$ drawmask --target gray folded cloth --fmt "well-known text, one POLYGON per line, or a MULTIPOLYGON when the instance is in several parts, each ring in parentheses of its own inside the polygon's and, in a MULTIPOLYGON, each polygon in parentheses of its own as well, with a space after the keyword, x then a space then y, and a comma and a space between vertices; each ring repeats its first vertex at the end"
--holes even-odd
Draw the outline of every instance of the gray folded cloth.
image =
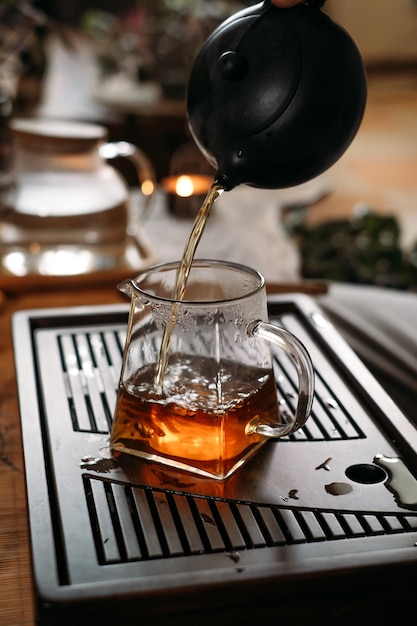
POLYGON ((317 298, 318 303, 342 335, 395 401, 411 420, 417 424, 417 294, 372 286, 332 283, 327 294, 317 298))

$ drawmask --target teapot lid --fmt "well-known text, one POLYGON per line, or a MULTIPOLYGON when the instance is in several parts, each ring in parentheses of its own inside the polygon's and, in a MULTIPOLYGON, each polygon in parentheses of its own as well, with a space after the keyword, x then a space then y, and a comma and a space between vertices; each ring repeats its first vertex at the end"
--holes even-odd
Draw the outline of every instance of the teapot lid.
POLYGON ((87 152, 96 147, 98 142, 106 139, 107 135, 107 131, 103 126, 96 124, 55 119, 39 118, 29 119, 19 118, 10 121, 10 127, 15 137, 25 149, 46 152, 62 153, 87 152))
POLYGON ((222 113, 222 122, 232 137, 242 137, 255 134, 271 125, 287 108, 293 98, 299 84, 303 65, 300 47, 295 34, 289 25, 272 14, 273 26, 266 19, 250 16, 242 16, 238 25, 240 31, 239 40, 234 49, 230 49, 230 28, 218 32, 215 44, 207 49, 206 61, 210 69, 210 81, 219 87, 216 91, 216 106, 222 113), (255 57, 264 62, 254 62, 255 57), (236 106, 230 106, 231 101, 236 106))

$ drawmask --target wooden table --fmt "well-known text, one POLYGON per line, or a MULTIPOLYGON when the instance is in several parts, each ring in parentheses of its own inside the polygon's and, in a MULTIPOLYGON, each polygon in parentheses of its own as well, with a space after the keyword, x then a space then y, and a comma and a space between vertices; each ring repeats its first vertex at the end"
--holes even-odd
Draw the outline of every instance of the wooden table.
MULTIPOLYGON (((102 285, 95 289, 78 287, 73 284, 64 291, 55 290, 15 292, 8 294, 0 301, 0 360, 1 364, 0 391, 0 520, 0 626, 35 626, 34 596, 32 588, 31 563, 24 467, 18 401, 14 363, 14 355, 10 324, 12 316, 16 311, 59 307, 125 303, 127 299, 116 289, 116 284, 111 281, 106 287, 102 285)), ((373 595, 363 580, 361 581, 366 593, 359 596, 349 596, 352 606, 352 611, 356 610, 355 619, 369 614, 364 610, 370 606, 382 614, 385 606, 392 612, 396 596, 380 594, 374 590, 373 595)), ((311 295, 322 294, 325 286, 319 283, 296 285, 269 285, 268 292, 303 291, 311 295)), ((409 617, 409 605, 414 600, 410 588, 414 573, 414 563, 404 578, 408 583, 400 596, 405 604, 399 605, 403 615, 409 617)), ((336 609, 331 594, 326 594, 326 600, 336 609)), ((336 620, 341 626, 352 621, 336 620)), ((358 624, 366 623, 357 619, 358 624)), ((348 612, 348 617, 354 614, 348 612)))
POLYGON ((19 310, 76 305, 108 304, 126 301, 113 285, 96 289, 69 290, 62 292, 53 291, 19 294, 1 295, 0 310, 0 485, 0 622, 1 626, 34 626, 35 618, 31 580, 31 569, 23 456, 13 350, 10 324, 13 313, 19 310))

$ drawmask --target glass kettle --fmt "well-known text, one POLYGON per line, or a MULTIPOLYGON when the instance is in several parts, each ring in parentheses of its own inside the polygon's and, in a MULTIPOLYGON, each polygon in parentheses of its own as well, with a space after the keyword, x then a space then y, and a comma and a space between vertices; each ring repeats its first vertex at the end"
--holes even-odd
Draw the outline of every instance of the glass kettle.
POLYGON ((63 258, 73 258, 72 269, 66 266, 69 273, 93 269, 104 269, 116 263, 125 246, 129 223, 129 191, 126 181, 106 160, 118 157, 129 158, 136 168, 144 209, 155 188, 155 176, 150 161, 140 149, 126 142, 107 143, 107 130, 99 124, 36 118, 38 119, 15 119, 10 123, 14 150, 12 184, 0 207, 0 240, 3 262, 11 273, 60 273, 60 269, 45 262, 46 254, 59 250, 63 258))

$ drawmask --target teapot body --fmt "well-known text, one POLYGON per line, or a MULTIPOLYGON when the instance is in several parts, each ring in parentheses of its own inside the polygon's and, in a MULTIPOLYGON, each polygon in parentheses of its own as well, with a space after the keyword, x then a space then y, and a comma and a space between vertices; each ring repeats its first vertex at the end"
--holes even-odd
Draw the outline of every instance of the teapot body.
POLYGON ((191 71, 187 93, 187 111, 190 130, 199 148, 217 171, 217 180, 228 190, 241 183, 264 188, 280 188, 293 186, 307 181, 322 173, 338 160, 350 144, 358 129, 363 116, 366 100, 366 77, 360 53, 349 35, 316 6, 298 5, 290 9, 279 9, 266 1, 235 14, 215 30, 198 55, 191 71))

